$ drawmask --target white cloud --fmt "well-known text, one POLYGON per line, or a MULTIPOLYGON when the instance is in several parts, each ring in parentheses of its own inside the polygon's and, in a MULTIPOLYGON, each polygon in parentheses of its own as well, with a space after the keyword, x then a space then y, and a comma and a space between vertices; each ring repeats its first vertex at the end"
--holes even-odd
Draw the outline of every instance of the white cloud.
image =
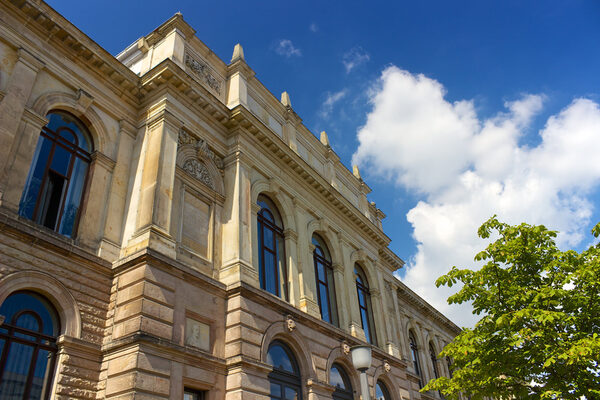
POLYGON ((600 150, 600 106, 591 100, 577 99, 549 119, 539 133, 540 143, 533 148, 520 144, 520 139, 543 108, 544 95, 524 95, 519 100, 505 103, 505 109, 489 119, 478 118, 472 101, 449 102, 444 98, 445 90, 440 83, 422 75, 414 75, 393 66, 386 69, 371 94, 372 109, 365 125, 358 133, 359 146, 352 160, 362 166, 361 171, 387 178, 422 196, 422 200, 408 212, 407 217, 413 228, 413 235, 418 243, 417 253, 409 262, 404 280, 410 287, 459 324, 470 325, 476 320, 466 307, 448 306, 445 299, 456 289, 435 288, 434 280, 453 266, 472 267, 474 255, 486 245, 476 235, 477 227, 493 214, 510 223, 541 223, 560 232, 559 245, 575 246, 581 243, 593 211, 590 193, 600 186, 600 163, 596 160, 600 150))
POLYGON ((280 39, 276 44, 274 49, 277 54, 284 56, 288 58, 295 56, 301 56, 302 54, 301 50, 295 47, 291 40, 287 39, 280 39))
POLYGON ((365 50, 360 47, 354 47, 344 54, 342 58, 342 62, 346 70, 346 73, 348 73, 356 67, 360 65, 365 63, 370 60, 370 56, 365 50))
POLYGON ((309 29, 310 31, 314 33, 318 32, 319 28, 317 24, 313 22, 313 23, 310 24, 309 29))
POLYGON ((336 103, 337 103, 345 97, 348 91, 344 89, 337 92, 330 93, 332 92, 326 92, 326 97, 321 107, 320 114, 323 117, 328 117, 331 112, 336 103))

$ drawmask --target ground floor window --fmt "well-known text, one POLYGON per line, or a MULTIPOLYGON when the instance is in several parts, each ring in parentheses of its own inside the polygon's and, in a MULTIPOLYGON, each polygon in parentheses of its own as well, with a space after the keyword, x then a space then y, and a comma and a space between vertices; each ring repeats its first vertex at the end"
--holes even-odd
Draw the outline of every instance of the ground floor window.
POLYGON ((202 391, 185 388, 184 391, 184 400, 206 400, 206 395, 207 391, 202 391))
POLYGON ((276 340, 270 346, 267 355, 267 362, 273 367, 273 371, 269 374, 270 390, 270 400, 302 400, 301 389, 301 382, 299 369, 295 357, 287 345, 280 341, 276 340))
POLYGON ((0 315, 5 318, 0 328, 0 399, 13 399, 44 400, 50 398, 50 389, 52 385, 57 348, 56 339, 60 330, 58 315, 55 309, 47 300, 33 292, 18 292, 9 296, 0 307, 0 315))

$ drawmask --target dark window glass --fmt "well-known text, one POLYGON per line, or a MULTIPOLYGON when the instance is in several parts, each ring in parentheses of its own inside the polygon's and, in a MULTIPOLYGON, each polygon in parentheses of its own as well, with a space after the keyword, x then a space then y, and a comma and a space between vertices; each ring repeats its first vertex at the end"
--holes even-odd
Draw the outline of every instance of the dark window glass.
POLYGON ((313 254, 317 292, 317 297, 322 319, 337 326, 339 326, 333 269, 329 251, 323 239, 318 234, 313 234, 312 243, 315 247, 313 254))
POLYGON ((453 371, 452 362, 451 358, 447 356, 446 359, 446 361, 449 373, 449 377, 452 378, 453 376, 453 371))
POLYGON ((376 388, 376 394, 375 399, 378 400, 391 400, 391 397, 387 388, 381 381, 377 381, 376 388))
POLYGON ((60 327, 57 313, 53 306, 41 296, 31 292, 18 292, 8 296, 0 308, 0 314, 5 317, 4 323, 0 326, 0 399, 48 399, 50 395, 49 391, 51 387, 57 348, 56 340, 60 327))
POLYGON ((436 379, 440 377, 438 369, 437 360, 437 356, 434 348, 432 343, 430 343, 429 346, 430 358, 432 363, 434 374, 434 375, 436 379))
POLYGON ((183 400, 205 400, 207 391, 192 390, 192 389, 185 388, 184 391, 184 396, 183 400))
POLYGON ((285 258, 283 227, 281 218, 274 204, 266 196, 260 195, 257 203, 261 208, 257 215, 258 247, 259 269, 259 277, 261 288, 277 296, 288 300, 288 282, 285 258))
POLYGON ((48 115, 49 123, 42 129, 20 203, 19 214, 66 236, 72 237, 75 228, 80 207, 88 169, 91 160, 89 150, 91 146, 85 127, 71 115, 63 112, 53 112, 48 115))
POLYGON ((356 284, 362 327, 365 333, 366 338, 369 343, 376 345, 376 336, 369 287, 365 274, 361 267, 357 264, 355 266, 356 284))
POLYGON ((353 399, 353 391, 351 383, 349 377, 342 366, 338 364, 334 363, 331 368, 330 373, 330 384, 336 388, 333 394, 333 399, 338 399, 342 400, 346 399, 350 400, 353 399))
POLYGON ((270 388, 270 399, 275 400, 302 400, 301 389, 301 379, 299 369, 295 357, 289 348, 282 342, 275 340, 271 344, 267 353, 267 363, 273 366, 273 371, 269 374, 270 388))
POLYGON ((413 364, 415 372, 419 377, 419 387, 423 387, 422 381, 420 364, 419 359, 418 348, 417 343, 412 332, 413 331, 409 332, 409 340, 411 352, 411 355, 413 360, 413 364))

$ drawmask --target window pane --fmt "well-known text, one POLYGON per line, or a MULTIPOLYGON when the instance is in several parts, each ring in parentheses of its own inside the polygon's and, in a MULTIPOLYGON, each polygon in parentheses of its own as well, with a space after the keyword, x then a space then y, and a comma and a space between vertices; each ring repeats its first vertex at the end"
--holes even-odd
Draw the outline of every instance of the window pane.
POLYGON ((33 159, 33 161, 21 200, 19 207, 19 215, 23 216, 29 219, 33 219, 36 204, 42 182, 45 169, 50 151, 52 146, 52 142, 45 138, 40 136, 33 159))
POLYGON ((69 166, 71 158, 71 153, 65 149, 60 146, 55 146, 55 148, 51 164, 51 169, 65 176, 67 176, 69 166))
POLYGON ((376 387, 376 400, 390 400, 390 398, 387 389, 382 383, 378 381, 376 387))
POLYGON ((15 324, 15 326, 16 326, 33 331, 39 331, 40 327, 38 322, 36 318, 30 313, 24 313, 19 316, 15 324))
POLYGON ((297 400, 298 398, 298 393, 297 389, 289 387, 285 387, 285 399, 288 400, 297 400))
POLYGON ((367 342, 371 343, 371 333, 369 328, 368 315, 366 310, 362 308, 361 309, 361 317, 363 329, 364 330, 367 342))
POLYGON ((325 269, 324 265, 320 262, 317 261, 317 276, 318 280, 325 282, 326 280, 325 273, 325 269))
POLYGON ((277 295, 277 285, 276 268, 276 264, 275 255, 266 251, 264 251, 263 257, 264 261, 265 283, 265 290, 273 294, 277 295))
POLYGON ((271 346, 268 352, 267 357, 267 363, 273 366, 274 368, 296 374, 296 371, 293 363, 287 353, 281 345, 276 344, 271 346))
POLYGON ((265 227, 263 233, 264 237, 263 241, 264 239, 263 245, 268 248, 272 250, 274 250, 274 232, 270 229, 266 227, 265 227))
POLYGON ((278 399, 282 397, 281 385, 277 383, 271 383, 270 386, 270 394, 272 397, 273 398, 278 398, 278 399))
POLYGON ((330 383, 331 385, 341 389, 346 389, 346 386, 340 371, 336 366, 332 366, 330 373, 330 383))
POLYGON ((319 297, 321 309, 321 315, 323 320, 327 322, 331 322, 330 310, 329 309, 328 300, 327 287, 321 284, 318 284, 319 290, 319 297))
POLYGON ((32 381, 30 395, 30 399, 39 399, 43 398, 43 394, 44 387, 49 388, 50 386, 50 381, 51 377, 49 375, 50 367, 53 360, 53 354, 45 350, 40 349, 38 353, 34 371, 34 375, 32 381))
POLYGON ((13 342, 10 346, 9 352, 5 367, 2 381, 0 384, 0 398, 5 399, 13 399, 22 398, 24 393, 29 369, 33 352, 33 347, 13 342))
POLYGON ((43 333, 50 336, 55 336, 58 332, 58 317, 54 309, 46 300, 35 294, 28 292, 19 292, 11 295, 6 299, 0 308, 0 315, 6 316, 5 325, 11 322, 15 314, 22 310, 30 310, 36 313, 42 321, 43 329, 43 333))
POLYGON ((59 232, 60 233, 66 236, 72 236, 75 222, 80 206, 88 167, 88 163, 77 157, 75 160, 68 190, 65 200, 65 204, 59 232))

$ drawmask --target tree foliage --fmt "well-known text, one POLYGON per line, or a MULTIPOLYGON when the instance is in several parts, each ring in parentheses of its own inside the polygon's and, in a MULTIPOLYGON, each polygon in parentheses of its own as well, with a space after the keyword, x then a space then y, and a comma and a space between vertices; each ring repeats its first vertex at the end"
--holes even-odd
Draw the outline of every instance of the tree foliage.
MULTIPOLYGON (((448 399, 457 399, 460 393, 471 396, 472 400, 487 396, 495 398, 572 399, 600 399, 600 244, 593 245, 581 253, 559 250, 555 243, 556 233, 541 226, 532 226, 524 223, 517 226, 510 226, 492 217, 480 227, 478 233, 481 238, 499 237, 474 259, 485 263, 480 270, 452 268, 450 272, 438 279, 436 285, 452 286, 461 282, 462 288, 448 299, 449 304, 473 303, 474 313, 483 316, 472 329, 466 328, 441 352, 440 357, 449 357, 453 362, 452 378, 442 377, 430 382, 422 390, 440 390, 448 399)), ((591 230, 595 237, 600 236, 600 223, 591 230)))

